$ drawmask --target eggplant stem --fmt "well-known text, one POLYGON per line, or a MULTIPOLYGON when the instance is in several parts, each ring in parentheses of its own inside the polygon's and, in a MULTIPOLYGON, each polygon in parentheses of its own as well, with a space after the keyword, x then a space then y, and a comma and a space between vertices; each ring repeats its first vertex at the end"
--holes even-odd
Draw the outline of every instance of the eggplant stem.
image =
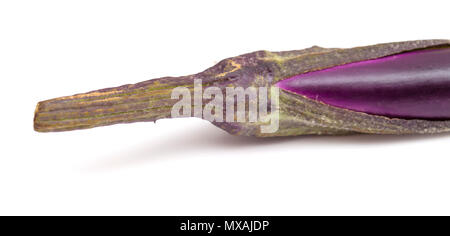
POLYGON ((173 88, 182 86, 192 90, 193 86, 193 80, 192 76, 187 76, 183 77, 168 77, 146 81, 139 83, 98 90, 71 96, 66 96, 39 102, 36 107, 34 118, 34 129, 39 132, 47 132, 64 131, 90 128, 121 123, 127 123, 143 121, 155 121, 162 118, 170 118, 171 114, 171 108, 177 101, 171 98, 171 93, 173 88))

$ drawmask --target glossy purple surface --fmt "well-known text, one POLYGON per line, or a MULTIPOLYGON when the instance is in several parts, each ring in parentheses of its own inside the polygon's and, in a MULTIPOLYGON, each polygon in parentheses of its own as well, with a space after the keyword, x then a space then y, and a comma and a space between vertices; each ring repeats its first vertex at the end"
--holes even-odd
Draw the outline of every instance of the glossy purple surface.
POLYGON ((368 61, 353 63, 322 70, 299 75, 281 81, 276 84, 281 88, 330 105, 351 110, 395 118, 442 120, 450 118, 450 47, 440 49, 430 49, 405 53, 368 61))

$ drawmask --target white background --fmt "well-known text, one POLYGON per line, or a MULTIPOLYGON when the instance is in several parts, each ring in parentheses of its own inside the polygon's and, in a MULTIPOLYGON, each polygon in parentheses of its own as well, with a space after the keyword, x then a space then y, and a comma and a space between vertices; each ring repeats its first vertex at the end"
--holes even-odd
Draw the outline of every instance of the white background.
POLYGON ((0 215, 277 215, 450 215, 450 176, 449 135, 411 136, 382 136, 304 137, 273 139, 257 139, 232 136, 205 121, 193 118, 111 126, 79 131, 56 133, 36 133, 32 126, 34 109, 37 101, 166 76, 188 75, 204 70, 222 59, 262 49, 276 51, 300 49, 316 45, 327 47, 352 47, 387 42, 421 39, 450 38, 448 5, 446 1, 242 1, 94 1, 45 1, 2 0, 0 4, 0 126, 1 144, 0 153, 0 215))

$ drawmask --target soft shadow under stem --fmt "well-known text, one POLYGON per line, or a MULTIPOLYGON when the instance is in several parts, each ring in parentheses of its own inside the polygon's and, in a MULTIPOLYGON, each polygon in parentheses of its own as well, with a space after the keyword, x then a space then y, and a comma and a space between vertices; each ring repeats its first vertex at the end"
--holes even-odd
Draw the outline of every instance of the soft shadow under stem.
POLYGON ((131 149, 125 150, 108 157, 102 158, 102 161, 94 163, 89 169, 93 171, 113 169, 119 169, 148 162, 163 161, 178 158, 186 158, 193 157, 200 153, 210 150, 216 150, 231 149, 236 150, 250 148, 258 148, 265 149, 275 145, 289 145, 289 148, 301 149, 307 146, 308 147, 314 146, 318 148, 340 145, 353 146, 361 146, 384 145, 407 142, 414 142, 424 140, 441 138, 449 135, 448 133, 428 135, 376 135, 360 134, 337 136, 315 136, 311 135, 305 136, 261 138, 236 136, 229 134, 211 125, 210 126, 192 127, 182 130, 172 137, 156 140, 149 140, 148 142, 137 145, 131 149), (295 146, 291 145, 295 142, 295 146))

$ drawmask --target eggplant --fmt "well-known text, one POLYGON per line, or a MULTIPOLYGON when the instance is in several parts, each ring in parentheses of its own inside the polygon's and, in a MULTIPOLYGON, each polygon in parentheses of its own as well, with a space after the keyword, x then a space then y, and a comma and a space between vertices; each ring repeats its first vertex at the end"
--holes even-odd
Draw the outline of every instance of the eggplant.
POLYGON ((146 121, 154 121, 165 118, 172 118, 174 109, 180 101, 173 96, 174 89, 181 88, 192 96, 188 96, 188 100, 192 100, 192 105, 182 108, 183 116, 203 118, 231 134, 237 135, 263 137, 307 135, 311 134, 324 135, 336 135, 360 133, 373 134, 432 134, 450 131, 450 40, 419 40, 415 41, 388 43, 346 49, 313 47, 301 50, 279 52, 259 51, 222 60, 214 66, 197 74, 178 77, 165 77, 152 80, 42 101, 37 104, 34 119, 34 129, 39 132, 67 131, 123 123, 146 121), (230 116, 224 112, 229 108, 239 110, 240 104, 237 100, 230 104, 226 103, 227 99, 217 100, 214 105, 228 108, 214 111, 215 119, 205 118, 206 107, 205 103, 211 102, 212 97, 217 98, 217 92, 227 93, 230 88, 264 88, 278 93, 269 93, 265 102, 249 96, 245 106, 245 119, 239 119, 242 114, 237 113, 230 116), (259 112, 272 111, 264 115, 266 119, 251 119, 250 110, 256 104, 259 112), (262 129, 276 119, 276 128, 269 132, 262 129), (216 92, 214 96, 194 96, 199 91, 205 95, 212 90, 216 92), (220 120, 217 115, 223 115, 220 120))
POLYGON ((442 49, 429 49, 403 53, 376 59, 352 63, 323 70, 303 74, 278 82, 277 86, 281 88, 333 106, 366 113, 394 118, 437 120, 450 120, 450 47, 442 49))

